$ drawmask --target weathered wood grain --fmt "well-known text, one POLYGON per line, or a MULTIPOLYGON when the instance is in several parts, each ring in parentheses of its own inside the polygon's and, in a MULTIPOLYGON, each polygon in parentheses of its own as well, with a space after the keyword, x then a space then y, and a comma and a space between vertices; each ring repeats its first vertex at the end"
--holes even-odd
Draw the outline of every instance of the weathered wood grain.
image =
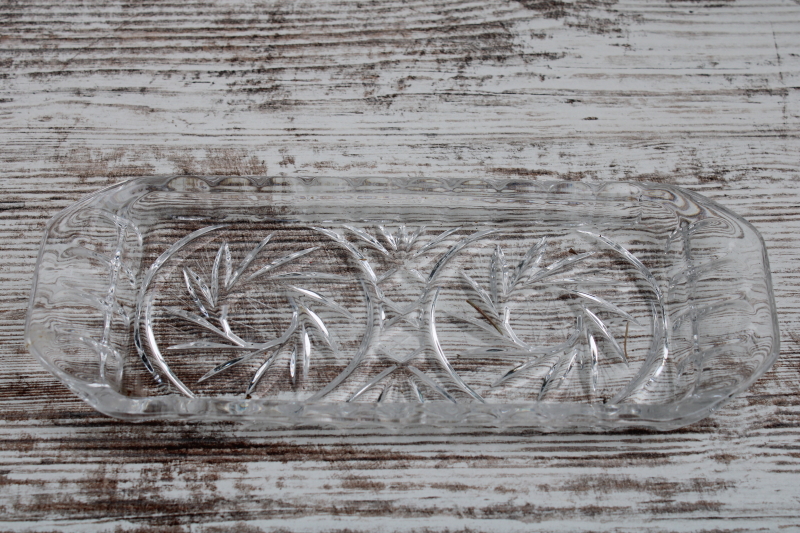
POLYGON ((793 1, 488 0, 481 2, 423 0, 368 2, 3 2, 0 6, 0 419, 0 531, 241 531, 712 531, 800 530, 800 252, 800 3, 793 1), (781 360, 747 393, 705 421, 678 432, 545 435, 526 432, 436 435, 369 431, 341 433, 321 427, 289 432, 225 425, 127 424, 95 414, 35 363, 22 344, 24 315, 39 239, 48 218, 83 195, 132 175, 169 173, 436 176, 492 176, 534 179, 670 181, 700 192, 744 215, 763 233, 770 254, 782 336, 781 360))

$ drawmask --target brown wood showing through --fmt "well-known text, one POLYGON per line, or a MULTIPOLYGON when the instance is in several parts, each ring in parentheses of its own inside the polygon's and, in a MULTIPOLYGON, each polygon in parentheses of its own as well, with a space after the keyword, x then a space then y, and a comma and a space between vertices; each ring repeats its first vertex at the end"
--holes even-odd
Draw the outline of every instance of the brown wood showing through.
POLYGON ((800 128, 800 2, 793 0, 538 0, 230 1, 142 2, 30 0, 0 2, 0 531, 148 532, 407 531, 800 531, 800 128), (409 176, 671 182, 701 193, 749 219, 764 236, 771 263, 782 339, 781 358, 749 391, 704 421, 675 432, 626 431, 607 434, 453 433, 263 429, 227 424, 126 423, 98 415, 39 366, 23 345, 23 326, 36 255, 46 220, 84 195, 132 176, 188 173, 228 175, 409 176))

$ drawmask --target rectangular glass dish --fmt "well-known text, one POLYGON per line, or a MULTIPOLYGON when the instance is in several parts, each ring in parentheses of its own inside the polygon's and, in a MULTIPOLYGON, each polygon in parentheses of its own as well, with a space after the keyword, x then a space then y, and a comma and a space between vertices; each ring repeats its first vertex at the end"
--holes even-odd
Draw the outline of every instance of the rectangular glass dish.
POLYGON ((26 325, 26 343, 42 364, 94 408, 111 416, 137 420, 166 418, 252 420, 279 425, 529 427, 537 429, 643 427, 670 430, 699 420, 760 377, 778 357, 778 331, 767 257, 762 238, 749 223, 709 200, 673 186, 657 184, 405 179, 183 177, 140 178, 102 190, 58 214, 49 224, 40 251, 26 325))

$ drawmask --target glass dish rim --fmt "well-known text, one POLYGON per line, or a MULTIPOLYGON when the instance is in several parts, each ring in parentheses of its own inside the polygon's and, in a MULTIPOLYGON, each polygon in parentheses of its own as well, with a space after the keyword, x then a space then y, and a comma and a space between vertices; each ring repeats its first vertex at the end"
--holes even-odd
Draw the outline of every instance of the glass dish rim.
POLYGON ((25 346, 44 367, 94 408, 111 416, 131 420, 173 419, 254 421, 282 426, 298 426, 301 421, 351 427, 364 425, 386 427, 392 407, 398 412, 401 427, 420 425, 427 427, 525 427, 542 430, 584 427, 579 421, 585 417, 593 417, 587 428, 615 429, 632 427, 671 430, 693 423, 707 416, 731 398, 743 392, 772 367, 780 353, 780 334, 766 245, 760 232, 746 219, 712 200, 690 190, 670 184, 632 181, 591 182, 547 180, 540 181, 515 178, 422 178, 310 176, 205 176, 191 175, 140 176, 107 186, 87 195, 56 214, 47 222, 37 257, 25 323, 25 346), (447 417, 435 402, 429 402, 433 408, 402 403, 388 404, 383 415, 358 418, 361 407, 351 409, 357 415, 340 417, 325 415, 337 403, 323 402, 316 404, 268 400, 219 397, 188 398, 176 395, 137 397, 120 394, 106 384, 85 382, 62 371, 38 350, 31 328, 39 278, 39 269, 48 239, 58 221, 82 208, 97 198, 136 184, 165 186, 180 179, 200 180, 211 188, 226 186, 236 187, 248 183, 260 189, 282 183, 301 183, 305 186, 315 187, 326 181, 346 185, 353 192, 364 192, 363 188, 392 194, 421 192, 409 189, 409 184, 436 190, 424 190, 425 194, 437 195, 487 193, 493 194, 536 195, 541 194, 592 195, 596 200, 598 193, 613 187, 626 186, 640 190, 667 190, 711 206, 749 230, 758 240, 762 250, 772 323, 773 344, 770 353, 754 372, 727 393, 711 401, 702 402, 689 414, 682 414, 678 421, 666 417, 642 416, 649 406, 664 409, 664 404, 613 404, 552 403, 535 401, 513 404, 489 404, 486 409, 476 409, 476 404, 463 404, 458 407, 473 411, 474 416, 447 417), (284 418, 274 410, 277 406, 288 410, 284 418), (568 407, 575 416, 563 417, 568 407), (271 419, 265 419, 264 413, 271 409, 271 419), (530 416, 516 416, 520 423, 513 419, 520 411, 530 416), (551 414, 559 414, 560 420, 553 419, 551 414), (122 407, 109 409, 109 404, 122 407), (531 426, 531 420, 540 420, 531 426))

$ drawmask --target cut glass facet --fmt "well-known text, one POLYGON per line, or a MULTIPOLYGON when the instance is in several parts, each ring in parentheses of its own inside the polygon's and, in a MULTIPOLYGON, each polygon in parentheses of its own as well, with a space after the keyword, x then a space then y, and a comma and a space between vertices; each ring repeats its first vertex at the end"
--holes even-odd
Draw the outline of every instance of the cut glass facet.
POLYGON ((767 258, 761 236, 746 221, 699 195, 667 185, 630 183, 588 184, 481 180, 157 177, 136 179, 98 192, 57 215, 49 224, 39 257, 26 328, 28 346, 46 367, 99 411, 122 418, 246 419, 285 425, 326 423, 346 425, 602 428, 634 426, 670 429, 698 421, 765 372, 778 356, 778 333, 767 258))

